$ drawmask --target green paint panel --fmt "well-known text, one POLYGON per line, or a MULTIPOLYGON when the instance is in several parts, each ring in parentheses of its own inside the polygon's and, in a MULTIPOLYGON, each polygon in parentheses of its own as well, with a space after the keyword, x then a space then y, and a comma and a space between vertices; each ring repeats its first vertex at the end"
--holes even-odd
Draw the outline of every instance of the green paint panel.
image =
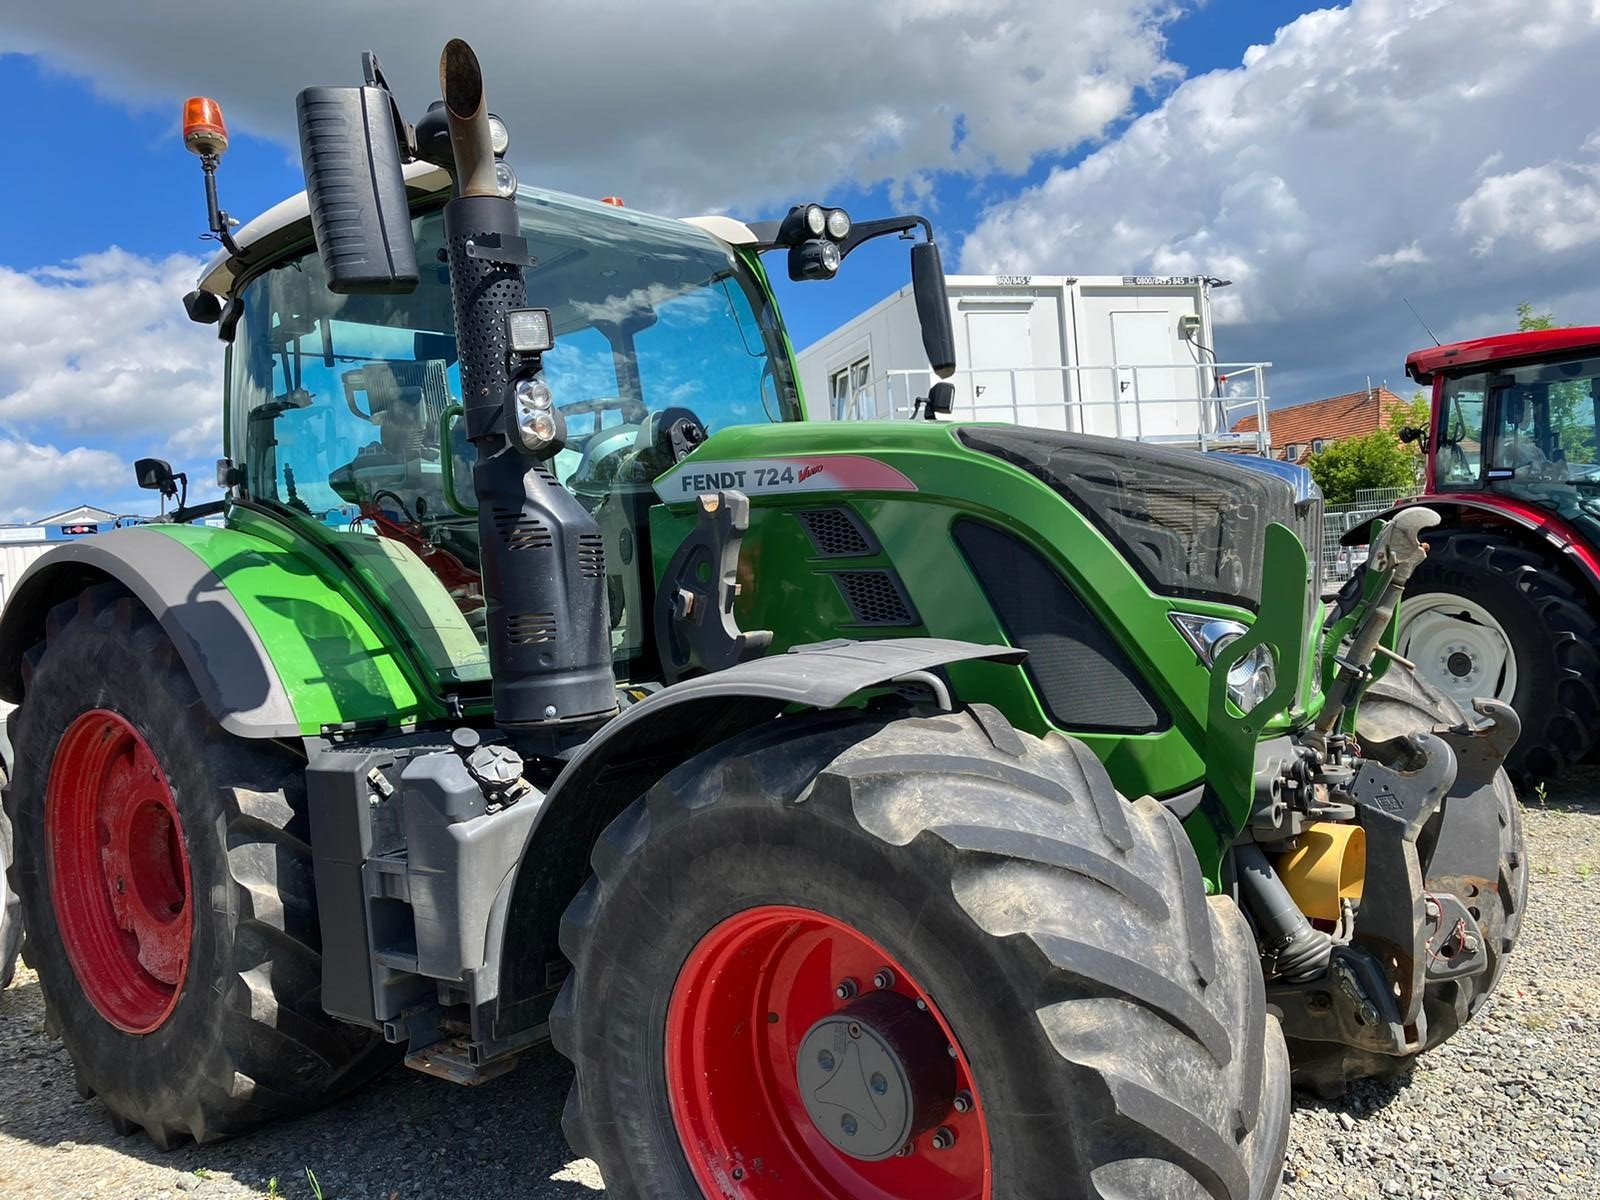
POLYGON ((260 637, 287 692, 303 734, 316 734, 327 726, 352 722, 393 724, 442 714, 442 707, 423 684, 385 621, 356 594, 340 565, 315 546, 276 523, 236 509, 229 517, 236 527, 222 528, 188 525, 149 525, 150 529, 182 543, 221 578, 260 637))
MULTIPOLYGON (((909 477, 918 490, 752 495, 751 527, 742 550, 736 614, 743 629, 773 629, 775 650, 831 638, 926 635, 997 644, 1007 640, 991 605, 949 532, 955 520, 975 517, 1029 542, 1051 562, 1127 655, 1171 720, 1170 727, 1152 734, 1073 732, 1096 752, 1125 796, 1176 794, 1211 776, 1215 764, 1231 759, 1232 800, 1214 816, 1218 841, 1226 825, 1230 842, 1248 815, 1236 777, 1253 775, 1256 738, 1288 726, 1295 692, 1305 698, 1300 714, 1320 707, 1310 670, 1302 670, 1307 623, 1320 615, 1307 602, 1305 552, 1286 529, 1299 558, 1279 547, 1267 564, 1276 617, 1268 624, 1276 645, 1282 645, 1286 701, 1257 716, 1246 745, 1236 723, 1215 740, 1211 725, 1212 675, 1172 624, 1169 613, 1183 611, 1253 623, 1259 619, 1240 607, 1157 596, 1095 527, 1043 483, 1009 463, 968 449, 956 438, 957 424, 940 422, 818 423, 728 429, 716 434, 678 469, 692 471, 696 462, 845 454, 872 457, 909 477), (917 613, 914 627, 856 627, 831 574, 844 567, 895 570, 917 613), (881 544, 882 553, 868 558, 820 558, 794 513, 799 509, 843 506, 858 514, 881 544)), ((950 668, 952 680, 967 699, 995 704, 1020 727, 1043 736, 1054 728, 1023 667, 968 662, 950 668)), ((679 503, 652 509, 652 545, 658 577, 694 519, 692 504, 679 503)), ((1204 859, 1213 879, 1221 854, 1214 844, 1204 859)), ((667 491, 676 471, 659 480, 667 491)))

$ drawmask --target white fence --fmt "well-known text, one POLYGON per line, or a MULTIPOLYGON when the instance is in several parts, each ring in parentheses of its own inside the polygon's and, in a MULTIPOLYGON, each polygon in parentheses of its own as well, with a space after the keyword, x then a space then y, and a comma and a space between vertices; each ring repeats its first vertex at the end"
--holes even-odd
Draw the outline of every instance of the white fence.
MULTIPOLYGON (((996 421, 1211 450, 1240 450, 1265 454, 1270 444, 1266 371, 1270 362, 1178 365, 1029 366, 961 369, 949 378, 957 390, 952 415, 958 419, 996 421), (1255 417, 1256 429, 1235 433, 1233 428, 1245 417, 1255 417)), ((839 415, 844 419, 905 419, 937 380, 930 370, 890 370, 854 389, 839 415)))

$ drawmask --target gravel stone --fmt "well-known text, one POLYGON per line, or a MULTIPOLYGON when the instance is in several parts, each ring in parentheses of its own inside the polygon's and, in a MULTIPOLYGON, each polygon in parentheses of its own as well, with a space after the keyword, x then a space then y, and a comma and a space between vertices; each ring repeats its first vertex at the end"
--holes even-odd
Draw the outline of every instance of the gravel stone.
MULTIPOLYGON (((1282 1200, 1541 1200, 1545 1197, 1590 1198, 1600 1194, 1600 1035, 1594 996, 1600 993, 1600 768, 1578 771, 1544 797, 1524 798, 1532 871, 1529 906, 1518 948, 1494 997, 1458 1037, 1425 1058, 1410 1078, 1385 1084, 1360 1084, 1335 1104, 1298 1094, 1282 1200)), ((572 1159, 558 1127, 571 1070, 552 1050, 531 1053, 518 1069, 477 1089, 464 1089, 399 1067, 338 1106, 229 1142, 162 1153, 141 1136, 120 1138, 111 1131, 99 1101, 78 1098, 66 1052, 46 1037, 37 979, 26 968, 0 997, 0 1196, 8 1200, 241 1200, 252 1196, 312 1200, 306 1169, 314 1170, 326 1200, 467 1200, 490 1196, 536 1200, 594 1200, 604 1189, 593 1162, 572 1159)))

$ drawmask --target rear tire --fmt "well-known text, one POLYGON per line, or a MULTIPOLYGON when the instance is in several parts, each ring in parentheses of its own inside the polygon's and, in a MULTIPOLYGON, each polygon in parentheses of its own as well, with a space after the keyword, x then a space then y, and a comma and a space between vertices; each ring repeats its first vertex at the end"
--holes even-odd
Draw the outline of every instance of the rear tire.
POLYGON ((593 1157, 617 1200, 734 1194, 753 1200, 824 1200, 866 1194, 934 1200, 1043 1195, 1252 1200, 1277 1194, 1288 1130, 1287 1063, 1278 1021, 1268 1015, 1253 935, 1231 899, 1206 897, 1192 849, 1177 821, 1154 801, 1122 802, 1097 758, 1074 741, 1020 736, 989 709, 972 713, 892 720, 835 713, 784 719, 706 752, 674 771, 614 821, 593 850, 595 873, 564 915, 561 946, 574 965, 550 1020, 555 1045, 577 1068, 563 1126, 576 1152, 593 1157), (827 1014, 847 1004, 832 991, 853 939, 869 943, 906 971, 894 986, 927 998, 975 1092, 971 1111, 938 1118, 957 1137, 946 1157, 924 1133, 905 1155, 869 1163, 827 1148, 826 1134, 779 1094, 794 1082, 801 1024, 782 1015, 799 1001, 827 1014), (845 930, 815 975, 787 972, 780 954, 702 975, 697 966, 724 931, 774 910, 845 930), (675 1015, 685 986, 716 989, 746 1020, 680 1025, 675 1015), (683 1042, 708 1067, 684 1079, 667 1064, 683 1042), (755 1110, 769 1136, 717 1139, 755 1110), (917 1175, 928 1162, 948 1175, 917 1175), (727 981, 748 978, 753 996, 727 981))
MULTIPOLYGON (((1522 735, 1505 763, 1508 774, 1523 787, 1554 778, 1587 755, 1600 736, 1600 622, 1594 594, 1574 580, 1560 564, 1506 536, 1450 529, 1422 534, 1430 553, 1409 581, 1402 606, 1400 651, 1418 662, 1419 671, 1439 691, 1451 693, 1450 655, 1420 654, 1422 646, 1406 647, 1419 627, 1407 624, 1407 607, 1415 611, 1419 603, 1438 605, 1437 613, 1448 614, 1448 598, 1459 597, 1480 608, 1499 625, 1515 662, 1515 685, 1498 697, 1511 705, 1522 721, 1522 735)), ((1491 681, 1471 694, 1495 696, 1497 689, 1491 681)), ((1447 650, 1449 638, 1429 640, 1447 650)), ((1457 703, 1472 697, 1463 691, 1457 703)), ((1477 632, 1469 622, 1465 632, 1477 632)))
MULTIPOLYGON (((276 1117, 303 1114, 369 1078, 393 1060, 391 1050, 372 1032, 332 1020, 320 1009, 321 960, 300 759, 275 744, 250 742, 228 735, 213 721, 169 642, 145 609, 109 584, 58 607, 48 617, 46 642, 29 653, 7 806, 16 816, 17 881, 49 1018, 72 1056, 81 1094, 99 1096, 122 1134, 142 1127, 163 1150, 189 1137, 200 1143, 238 1134, 276 1117), (158 879, 166 907, 193 930, 187 939, 159 930, 144 944, 148 915, 128 918, 123 892, 91 869, 107 854, 109 796, 127 794, 131 776, 146 790, 129 825, 159 823, 168 849, 158 879), (117 747, 99 777, 82 766, 85 731, 117 747), (73 837, 82 824, 101 840, 84 855, 73 837)), ((124 895, 143 895, 136 875, 124 895)))

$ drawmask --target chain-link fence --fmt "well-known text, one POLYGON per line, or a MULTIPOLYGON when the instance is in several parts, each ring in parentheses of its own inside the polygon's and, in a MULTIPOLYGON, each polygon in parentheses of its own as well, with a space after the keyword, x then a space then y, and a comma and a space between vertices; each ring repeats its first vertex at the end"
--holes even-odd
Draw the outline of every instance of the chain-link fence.
POLYGON ((1347 503, 1324 506, 1324 533, 1322 551, 1324 589, 1335 590, 1366 561, 1369 548, 1365 545, 1345 547, 1340 541, 1346 532, 1387 509, 1404 497, 1413 493, 1412 489, 1364 489, 1357 492, 1355 499, 1347 503))

